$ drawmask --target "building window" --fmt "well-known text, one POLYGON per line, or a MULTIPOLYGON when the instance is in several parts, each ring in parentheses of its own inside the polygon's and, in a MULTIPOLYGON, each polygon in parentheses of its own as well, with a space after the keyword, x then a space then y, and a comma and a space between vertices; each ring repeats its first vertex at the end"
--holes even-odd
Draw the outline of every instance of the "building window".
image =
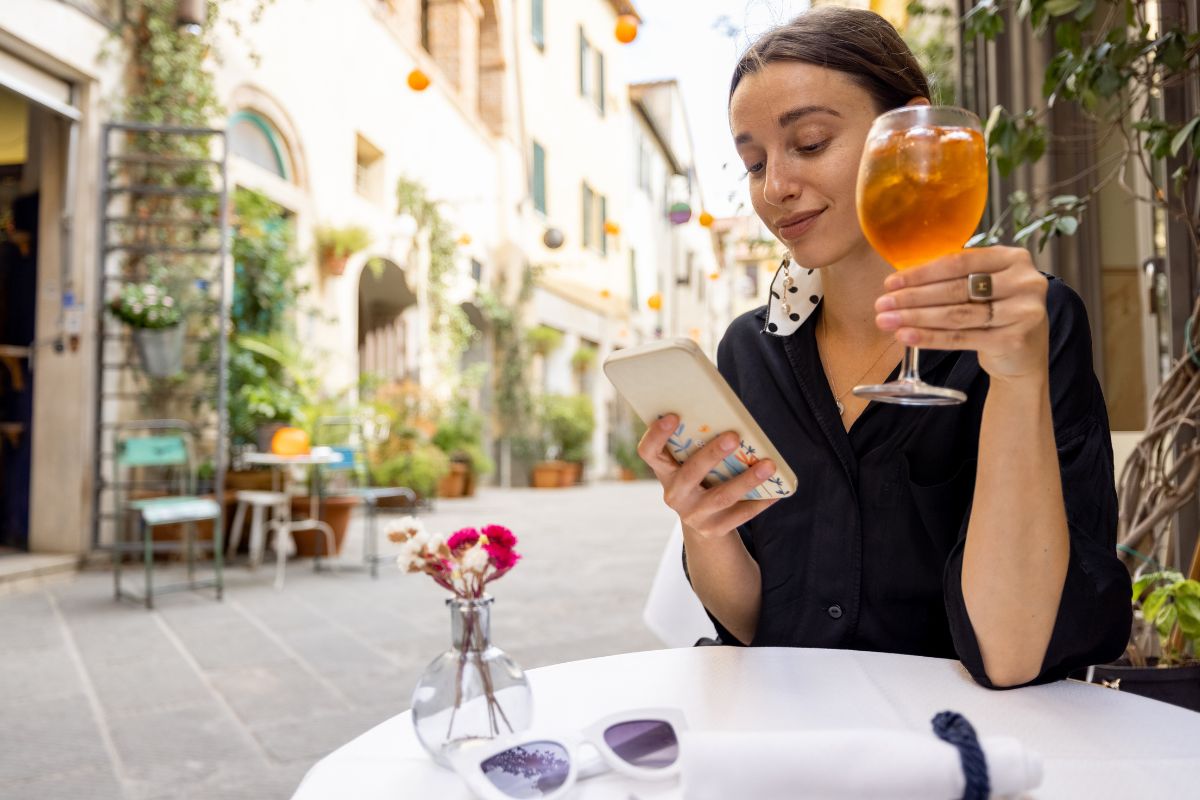
POLYGON ((591 94, 591 76, 590 74, 592 61, 591 54, 592 48, 585 35, 581 25, 579 31, 579 86, 580 96, 587 97, 591 94))
POLYGON ((644 136, 638 136, 637 159, 638 159, 637 168, 637 183, 639 187, 648 193, 652 192, 651 181, 651 152, 644 136))
POLYGON ((532 185, 531 190, 534 206, 537 211, 543 214, 547 214, 546 185, 545 160, 545 149, 538 143, 533 141, 532 166, 532 185))
POLYGON ((420 40, 422 48, 427 52, 432 53, 431 46, 431 39, 430 10, 431 0, 420 0, 420 40))
POLYGON ((240 110, 233 115, 230 121, 228 132, 230 152, 285 180, 290 180, 289 162, 284 148, 281 143, 282 139, 273 125, 258 113, 250 110, 240 110))
POLYGON ((629 291, 630 307, 631 311, 636 312, 639 310, 638 281, 636 263, 636 252, 632 249, 629 250, 629 291))
POLYGON ((581 221, 582 233, 581 240, 584 248, 588 248, 592 246, 594 239, 593 233, 594 223, 594 192, 585 182, 582 186, 582 212, 581 221))
POLYGON ((599 199, 599 217, 598 238, 600 245, 600 252, 606 256, 608 252, 608 234, 606 229, 607 217, 607 205, 606 196, 600 194, 599 199))
POLYGON ((543 0, 531 0, 531 32, 533 41, 539 50, 544 50, 545 46, 544 25, 544 4, 543 0))
POLYGON ((595 86, 595 92, 594 101, 602 117, 605 112, 605 78, 604 57, 603 53, 597 50, 595 63, 596 67, 595 86))
POLYGON ((383 152, 362 136, 356 134, 356 162, 355 183, 358 194, 374 202, 381 202, 384 198, 384 185, 385 181, 384 170, 385 161, 383 152))

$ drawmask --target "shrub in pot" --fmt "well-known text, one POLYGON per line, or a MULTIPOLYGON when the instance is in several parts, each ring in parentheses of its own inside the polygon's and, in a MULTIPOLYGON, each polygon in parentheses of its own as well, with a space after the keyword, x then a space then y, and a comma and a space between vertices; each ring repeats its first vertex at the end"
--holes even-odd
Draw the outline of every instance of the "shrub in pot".
POLYGON ((563 460, 574 465, 564 477, 565 485, 572 485, 578 481, 584 462, 589 455, 591 438, 595 428, 595 419, 591 399, 585 395, 566 396, 550 395, 543 399, 543 426, 563 460))
POLYGON ((450 459, 437 447, 428 443, 411 442, 407 447, 392 445, 385 449, 383 457, 371 467, 373 483, 380 486, 409 488, 420 498, 431 498, 436 496, 439 483, 450 470, 450 459))
POLYGON ((371 240, 369 232, 360 226, 351 226, 340 228, 332 226, 319 226, 313 231, 319 258, 323 269, 328 275, 339 276, 343 274, 349 257, 355 253, 366 249, 370 244, 371 240))
MULTIPOLYGON (((461 475, 462 485, 459 494, 471 496, 478 478, 490 473, 494 468, 493 462, 485 453, 483 447, 484 418, 464 400, 458 398, 439 422, 431 442, 449 456, 452 463, 451 477, 461 475)), ((452 496, 441 491, 440 496, 452 496)))

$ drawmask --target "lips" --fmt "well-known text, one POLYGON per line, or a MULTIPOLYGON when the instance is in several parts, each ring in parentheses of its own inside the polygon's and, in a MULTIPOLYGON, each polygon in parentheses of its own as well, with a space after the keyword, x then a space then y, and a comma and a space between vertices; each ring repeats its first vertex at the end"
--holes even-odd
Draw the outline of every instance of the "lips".
POLYGON ((790 240, 800 237, 812 227, 825 209, 818 209, 795 214, 777 221, 776 226, 781 239, 790 240))

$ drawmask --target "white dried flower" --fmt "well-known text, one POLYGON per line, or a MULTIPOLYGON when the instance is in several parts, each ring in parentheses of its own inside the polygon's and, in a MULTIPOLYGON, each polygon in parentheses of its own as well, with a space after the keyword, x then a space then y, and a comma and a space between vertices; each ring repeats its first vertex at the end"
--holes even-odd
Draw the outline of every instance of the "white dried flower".
POLYGON ((486 569, 488 565, 490 556, 482 546, 476 544, 466 551, 461 558, 461 563, 463 571, 473 572, 482 574, 486 569))
POLYGON ((410 539, 401 546, 400 552, 397 558, 397 565, 401 570, 408 571, 413 571, 418 569, 424 564, 423 551, 423 545, 410 539))

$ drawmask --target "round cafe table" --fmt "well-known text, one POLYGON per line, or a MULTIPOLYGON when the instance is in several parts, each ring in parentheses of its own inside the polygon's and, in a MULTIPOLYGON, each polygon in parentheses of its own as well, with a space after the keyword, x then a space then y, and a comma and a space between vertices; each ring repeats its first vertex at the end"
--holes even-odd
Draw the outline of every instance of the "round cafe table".
MULTIPOLYGON (((683 711, 692 730, 749 730, 893 729, 929 732, 933 714, 948 709, 963 713, 981 736, 1013 736, 1044 758, 1044 783, 1029 796, 1039 800, 1197 796, 1200 771, 1200 713, 1075 680, 1008 691, 987 690, 975 684, 957 661, 856 651, 779 648, 703 647, 649 651, 567 663, 531 670, 528 674, 534 697, 534 725, 578 729, 616 710, 674 705, 683 711)), ((408 711, 377 725, 313 765, 292 800, 397 800, 401 798, 455 800, 473 797, 453 772, 438 767, 426 756, 415 737, 408 711)), ((582 800, 644 800, 682 797, 678 779, 661 783, 630 780, 608 773, 578 782, 573 796, 582 800)))

